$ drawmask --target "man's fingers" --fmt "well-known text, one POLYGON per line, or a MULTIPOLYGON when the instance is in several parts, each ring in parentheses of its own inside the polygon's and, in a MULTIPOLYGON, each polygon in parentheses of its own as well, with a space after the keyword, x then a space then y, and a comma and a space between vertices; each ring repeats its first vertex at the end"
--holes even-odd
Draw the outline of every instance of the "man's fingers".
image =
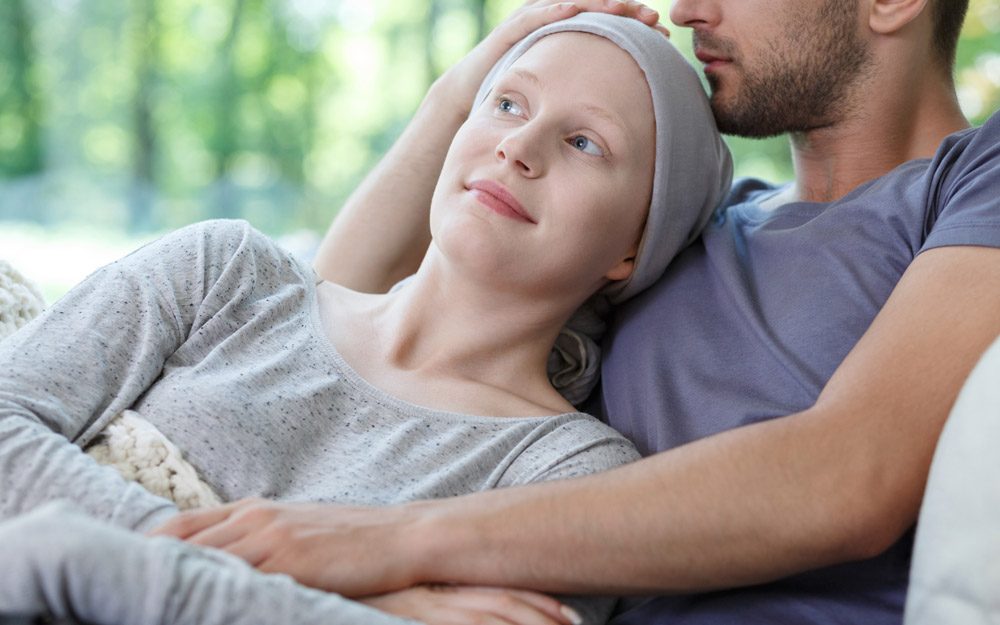
POLYGON ((149 532, 148 536, 170 536, 182 539, 186 539, 206 528, 226 520, 236 509, 232 504, 222 507, 203 510, 197 510, 180 513, 172 518, 162 525, 149 532))
POLYGON ((260 530, 273 524, 278 514, 277 510, 266 501, 262 500, 245 500, 233 505, 229 515, 213 524, 206 524, 196 532, 188 535, 185 540, 193 544, 221 549, 226 549, 260 530))

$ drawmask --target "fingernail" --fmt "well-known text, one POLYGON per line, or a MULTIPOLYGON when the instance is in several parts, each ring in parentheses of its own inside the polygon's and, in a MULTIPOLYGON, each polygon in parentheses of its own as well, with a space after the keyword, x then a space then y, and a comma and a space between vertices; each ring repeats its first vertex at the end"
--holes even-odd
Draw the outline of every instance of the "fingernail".
POLYGON ((621 0, 605 0, 605 6, 609 8, 615 8, 620 6, 624 4, 621 0))
POLYGON ((640 15, 647 17, 653 15, 658 13, 651 8, 644 5, 639 11, 640 15))
POLYGON ((566 605, 562 605, 560 609, 561 613, 568 619, 570 620, 573 625, 583 625, 584 621, 580 614, 574 609, 566 605))

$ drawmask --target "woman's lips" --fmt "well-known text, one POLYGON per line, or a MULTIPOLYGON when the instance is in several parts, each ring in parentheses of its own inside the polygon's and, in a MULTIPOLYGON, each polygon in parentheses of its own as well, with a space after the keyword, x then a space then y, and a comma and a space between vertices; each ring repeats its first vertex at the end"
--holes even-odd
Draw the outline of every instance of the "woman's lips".
POLYGON ((492 210, 503 216, 520 221, 533 224, 537 223, 524 209, 518 200, 506 189, 500 184, 487 180, 477 180, 468 184, 466 188, 478 201, 492 210))

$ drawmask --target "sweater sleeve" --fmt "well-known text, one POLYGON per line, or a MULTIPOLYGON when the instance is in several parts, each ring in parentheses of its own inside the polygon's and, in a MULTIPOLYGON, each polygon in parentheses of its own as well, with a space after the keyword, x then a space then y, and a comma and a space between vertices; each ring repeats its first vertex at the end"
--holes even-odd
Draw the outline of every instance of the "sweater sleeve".
POLYGON ((0 544, 5 544, 4 567, 0 568, 0 613, 48 614, 58 618, 75 618, 93 625, 116 625, 142 623, 161 623, 173 625, 270 625, 283 622, 298 625, 420 625, 415 621, 395 617, 337 595, 303 587, 285 575, 260 573, 241 560, 222 551, 198 547, 165 537, 149 538, 91 519, 72 506, 62 502, 39 507, 27 515, 0 523, 0 544))
POLYGON ((241 222, 206 222, 174 232, 95 272, 31 323, 0 343, 0 519, 19 515, 53 499, 70 499, 93 516, 127 528, 150 529, 177 511, 173 504, 123 480, 114 470, 102 467, 80 450, 117 414, 134 403, 159 378, 166 359, 205 324, 240 297, 241 281, 233 266, 240 250, 260 235, 241 222))

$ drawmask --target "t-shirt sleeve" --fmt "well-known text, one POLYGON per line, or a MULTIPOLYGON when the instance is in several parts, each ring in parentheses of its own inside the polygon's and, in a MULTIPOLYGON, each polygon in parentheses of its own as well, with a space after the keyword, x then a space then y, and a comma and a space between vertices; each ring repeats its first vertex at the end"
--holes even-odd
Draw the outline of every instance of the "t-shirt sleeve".
POLYGON ((125 527, 148 530, 176 512, 174 505, 123 479, 114 470, 102 467, 80 450, 117 414, 132 405, 158 378, 168 357, 208 322, 224 317, 224 307, 236 305, 248 284, 234 260, 261 235, 242 222, 206 222, 177 231, 143 247, 123 259, 98 270, 24 328, 0 342, 0 518, 14 517, 53 499, 73 500, 91 515, 125 527))
MULTIPOLYGON (((518 461, 506 472, 501 487, 577 477, 612 469, 640 459, 640 455, 632 443, 611 428, 593 418, 580 415, 581 418, 572 419, 554 428, 531 445, 519 456, 518 461)), ((561 595, 557 599, 577 610, 587 625, 601 625, 609 619, 618 601, 617 597, 601 596, 561 595)))
POLYGON ((1000 196, 997 192, 997 186, 1000 182, 1000 112, 993 115, 982 128, 948 138, 934 158, 940 160, 929 203, 931 207, 925 229, 926 235, 921 251, 937 247, 956 245, 970 245, 1000 247, 1000 196))
POLYGON ((639 459, 640 455, 632 443, 616 431, 592 417, 580 414, 575 418, 571 417, 556 425, 532 442, 506 471, 497 487, 504 487, 578 477, 615 468, 639 459))

